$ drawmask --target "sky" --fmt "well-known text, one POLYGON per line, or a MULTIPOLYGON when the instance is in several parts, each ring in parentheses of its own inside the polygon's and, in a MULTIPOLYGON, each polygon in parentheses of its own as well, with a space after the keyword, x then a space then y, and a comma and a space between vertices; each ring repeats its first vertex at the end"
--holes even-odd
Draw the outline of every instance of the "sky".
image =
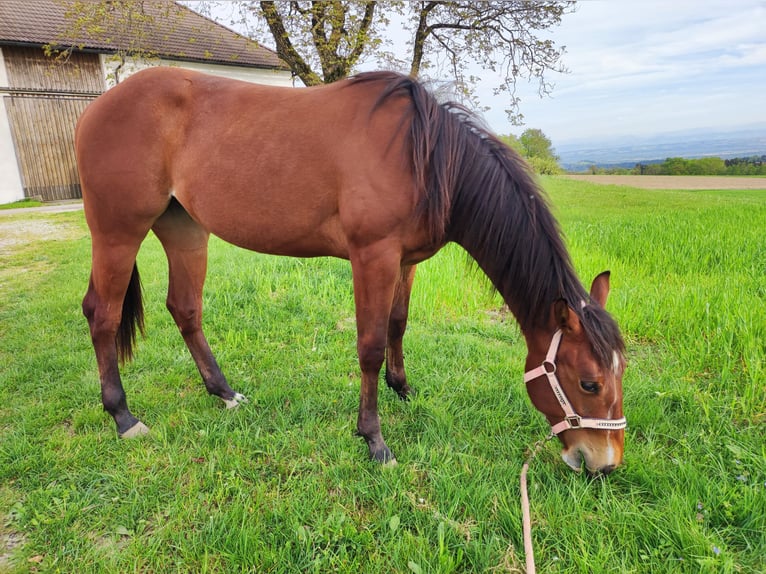
POLYGON ((576 12, 564 16, 561 25, 551 31, 550 38, 567 48, 563 60, 570 73, 549 75, 555 86, 551 97, 539 98, 536 86, 520 81, 524 127, 510 126, 504 114, 504 101, 492 95, 489 85, 480 89, 479 100, 493 109, 483 115, 497 133, 520 133, 527 127, 540 129, 557 144, 583 140, 605 140, 627 136, 649 136, 699 128, 725 130, 760 124, 766 133, 766 0, 584 0, 578 2, 576 12))
MULTIPOLYGON (((539 128, 557 145, 581 142, 602 142, 633 137, 645 138, 689 130, 731 131, 751 126, 761 127, 766 135, 766 0, 579 0, 575 12, 564 16, 560 25, 541 34, 567 49, 562 61, 569 70, 567 74, 547 73, 546 80, 554 84, 553 95, 539 98, 537 81, 518 80, 518 94, 522 99, 520 110, 524 117, 524 126, 512 126, 507 118, 508 96, 495 96, 492 89, 501 82, 491 72, 475 70, 483 79, 475 88, 480 106, 490 108, 482 114, 492 130, 499 134, 519 134, 526 128, 539 128)), ((398 42, 405 51, 408 37, 394 28, 390 37, 395 53, 398 42)))

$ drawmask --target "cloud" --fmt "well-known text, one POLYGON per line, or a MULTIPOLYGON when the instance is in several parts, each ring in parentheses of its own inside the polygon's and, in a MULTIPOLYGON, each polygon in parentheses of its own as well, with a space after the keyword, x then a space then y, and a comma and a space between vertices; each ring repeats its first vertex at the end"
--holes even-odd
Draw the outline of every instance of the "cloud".
MULTIPOLYGON (((549 33, 556 44, 568 46, 565 61, 571 73, 552 78, 556 85, 552 98, 539 99, 534 92, 522 86, 522 110, 527 126, 540 128, 555 141, 622 132, 647 134, 701 127, 726 127, 753 121, 766 122, 766 107, 758 103, 766 91, 766 3, 761 0, 677 2, 625 0, 618 2, 596 1, 581 2, 576 13, 566 16, 560 27, 549 33)), ((493 100, 488 117, 489 124, 501 132, 503 120, 493 100)))
MULTIPOLYGON (((740 13, 734 14, 730 12, 700 20, 699 12, 682 2, 672 11, 672 18, 666 20, 660 15, 652 18, 652 22, 660 22, 650 27, 631 18, 641 6, 635 3, 620 19, 613 19, 608 38, 589 40, 587 32, 570 50, 567 62, 572 72, 571 76, 575 83, 583 84, 608 81, 631 84, 637 81, 660 82, 707 73, 714 73, 724 67, 757 65, 765 62, 766 38, 763 34, 766 11, 758 6, 751 18, 746 18, 740 13)), ((595 7, 603 9, 599 2, 585 4, 580 15, 595 7)), ((599 20, 616 17, 599 13, 599 20)), ((614 12, 616 6, 610 4, 607 14, 614 12)), ((622 2, 616 5, 624 8, 626 3, 622 2)), ((660 12, 669 12, 664 8, 660 12)))

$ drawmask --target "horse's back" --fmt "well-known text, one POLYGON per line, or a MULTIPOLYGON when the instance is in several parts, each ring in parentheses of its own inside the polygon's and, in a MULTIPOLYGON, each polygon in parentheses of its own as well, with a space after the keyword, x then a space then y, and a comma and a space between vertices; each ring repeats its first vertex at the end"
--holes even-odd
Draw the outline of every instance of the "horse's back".
POLYGON ((395 98, 376 109, 379 87, 346 82, 306 89, 265 86, 172 68, 157 68, 139 72, 102 96, 87 109, 78 125, 77 144, 85 204, 107 201, 142 218, 159 217, 173 197, 207 230, 234 244, 262 252, 300 256, 331 255, 347 257, 349 244, 357 236, 406 234, 404 227, 411 226, 417 198, 401 125, 405 104, 395 98))

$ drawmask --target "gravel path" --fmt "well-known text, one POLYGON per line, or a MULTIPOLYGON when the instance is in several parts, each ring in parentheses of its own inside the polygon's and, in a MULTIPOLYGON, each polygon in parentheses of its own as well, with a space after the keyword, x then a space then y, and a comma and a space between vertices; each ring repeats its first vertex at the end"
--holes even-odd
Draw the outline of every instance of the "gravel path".
POLYGON ((0 210, 0 254, 11 252, 16 247, 30 244, 38 240, 47 240, 70 239, 83 235, 83 231, 78 227, 70 223, 58 221, 54 218, 40 217, 43 215, 78 210, 82 210, 82 201, 66 202, 46 205, 41 207, 0 210), (10 217, 10 216, 28 215, 33 217, 10 217))

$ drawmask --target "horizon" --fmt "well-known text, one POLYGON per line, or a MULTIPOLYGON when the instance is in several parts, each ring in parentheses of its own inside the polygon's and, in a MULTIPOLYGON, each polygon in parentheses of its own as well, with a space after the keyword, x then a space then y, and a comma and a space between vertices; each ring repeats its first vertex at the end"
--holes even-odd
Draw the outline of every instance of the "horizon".
POLYGON ((611 137, 608 141, 592 139, 552 146, 560 164, 567 169, 587 163, 603 167, 643 163, 658 163, 670 158, 698 159, 708 157, 717 157, 724 159, 759 157, 766 155, 766 133, 756 129, 747 128, 742 130, 710 131, 696 129, 661 135, 636 138, 628 136, 611 137))
MULTIPOLYGON (((498 74, 475 67, 471 72, 483 79, 477 81, 475 92, 479 105, 490 109, 479 114, 492 131, 500 135, 518 135, 528 128, 540 129, 558 147, 623 139, 667 138, 677 133, 698 130, 710 132, 739 131, 760 126, 766 134, 766 107, 762 102, 766 84, 766 0, 679 0, 671 4, 661 0, 580 0, 572 13, 563 15, 561 25, 538 33, 541 40, 551 39, 558 47, 567 46, 561 62, 570 70, 567 74, 546 72, 546 80, 555 84, 551 95, 540 99, 537 80, 518 79, 517 94, 521 99, 519 110, 524 117, 523 125, 511 125, 506 112, 510 98, 508 94, 494 95, 494 88, 501 82, 498 74)), ((393 18, 388 37, 394 51, 406 54, 408 38, 393 18)), ((379 68, 372 53, 359 65, 358 70, 379 68)), ((196 2, 184 2, 193 8, 196 2)))
POLYGON ((629 141, 635 145, 660 145, 672 143, 684 143, 696 138, 712 139, 733 138, 740 139, 749 138, 757 138, 763 141, 764 154, 766 151, 766 121, 753 124, 727 127, 709 128, 694 128, 679 130, 667 131, 641 135, 630 133, 600 137, 587 137, 563 141, 559 145, 566 148, 573 148, 585 146, 599 146, 622 145, 629 141))
POLYGON ((485 120, 498 133, 519 133, 528 128, 540 129, 558 146, 570 144, 579 140, 596 141, 619 138, 654 138, 692 130, 713 131, 740 131, 762 123, 766 132, 766 107, 761 103, 766 86, 766 3, 762 0, 713 0, 694 2, 683 0, 672 4, 659 0, 624 0, 620 2, 579 1, 575 12, 564 16, 560 25, 540 35, 568 48, 562 61, 570 70, 569 74, 546 74, 555 85, 550 97, 539 98, 536 84, 520 79, 519 88, 524 125, 512 127, 505 116, 502 99, 492 95, 488 89, 493 80, 485 75, 480 95, 481 103, 493 108, 484 114, 485 120))

